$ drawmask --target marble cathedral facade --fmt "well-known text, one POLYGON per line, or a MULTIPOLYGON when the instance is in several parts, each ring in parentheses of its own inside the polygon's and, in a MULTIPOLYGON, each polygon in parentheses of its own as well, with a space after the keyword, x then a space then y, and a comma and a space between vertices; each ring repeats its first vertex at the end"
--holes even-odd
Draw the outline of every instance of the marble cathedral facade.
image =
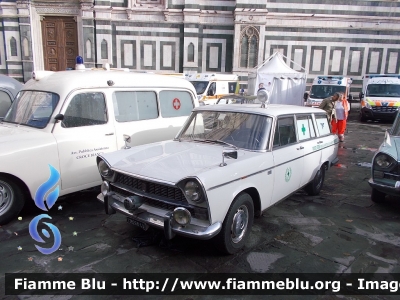
POLYGON ((358 92, 362 75, 369 73, 400 73, 400 3, 396 0, 377 1, 371 0, 338 0, 334 2, 314 0, 117 0, 4 0, 0 2, 0 62, 0 72, 24 81, 30 79, 32 70, 63 70, 73 67, 76 55, 82 55, 87 67, 97 67, 108 61, 113 67, 124 67, 135 71, 174 72, 218 72, 239 74, 245 88, 249 70, 260 63, 275 51, 283 52, 292 68, 307 71, 310 83, 315 76, 325 74, 351 76, 355 84, 353 92, 358 92))

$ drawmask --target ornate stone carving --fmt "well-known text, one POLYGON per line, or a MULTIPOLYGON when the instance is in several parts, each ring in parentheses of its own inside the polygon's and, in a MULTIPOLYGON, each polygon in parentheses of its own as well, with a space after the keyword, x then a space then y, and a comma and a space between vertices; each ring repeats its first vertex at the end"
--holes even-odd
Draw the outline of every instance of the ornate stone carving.
POLYGON ((47 5, 49 6, 35 6, 35 8, 38 14, 54 14, 73 15, 78 15, 80 14, 80 10, 79 8, 71 7, 64 7, 59 5, 55 6, 47 5))

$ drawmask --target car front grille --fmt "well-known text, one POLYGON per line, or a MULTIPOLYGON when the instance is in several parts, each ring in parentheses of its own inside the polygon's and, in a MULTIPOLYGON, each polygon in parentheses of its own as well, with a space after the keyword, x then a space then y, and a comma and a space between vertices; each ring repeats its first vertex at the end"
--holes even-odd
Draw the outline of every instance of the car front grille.
POLYGON ((375 112, 385 112, 389 113, 392 112, 396 112, 398 108, 397 106, 372 106, 372 110, 375 112))
POLYGON ((168 186, 144 180, 118 173, 117 172, 116 180, 115 182, 122 184, 130 188, 150 195, 151 196, 156 196, 185 203, 188 203, 183 193, 179 188, 175 187, 168 186))
MULTIPOLYGON (((176 207, 184 207, 189 210, 192 216, 196 218, 204 220, 208 220, 208 211, 206 208, 196 207, 190 206, 186 201, 181 203, 177 201, 173 202, 168 202, 159 200, 151 199, 147 197, 144 197, 144 203, 152 207, 153 207, 169 211, 173 211, 176 207)), ((128 191, 124 189, 111 184, 110 191, 115 193, 123 197, 127 197, 132 196, 133 192, 128 191)))

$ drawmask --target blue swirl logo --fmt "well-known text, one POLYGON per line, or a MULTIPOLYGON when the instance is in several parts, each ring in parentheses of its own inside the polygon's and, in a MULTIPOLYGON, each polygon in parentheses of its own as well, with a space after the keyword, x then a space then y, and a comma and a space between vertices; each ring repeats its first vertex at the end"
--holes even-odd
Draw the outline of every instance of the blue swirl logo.
POLYGON ((50 171, 50 176, 48 180, 39 187, 35 195, 35 199, 34 199, 36 206, 45 211, 48 211, 55 203, 56 202, 59 195, 59 186, 57 185, 55 189, 48 194, 46 200, 47 208, 45 204, 45 199, 46 193, 48 193, 56 184, 59 180, 60 179, 60 175, 59 173, 53 166, 49 165, 50 171))
MULTIPOLYGON (((49 165, 50 172, 50 176, 48 180, 40 186, 36 192, 34 201, 35 201, 36 206, 45 211, 50 210, 57 200, 59 195, 59 185, 56 185, 60 179, 60 175, 58 171, 51 165, 49 165)), ((56 226, 52 224, 47 222, 43 222, 50 230, 54 238, 54 245, 50 248, 45 248, 35 245, 39 252, 43 254, 50 254, 56 251, 60 247, 61 243, 61 235, 59 230, 56 226)), ((40 243, 45 243, 45 242, 38 232, 38 225, 41 219, 45 218, 52 219, 48 214, 42 214, 37 216, 30 222, 29 227, 29 232, 32 238, 36 241, 40 243)), ((50 238, 50 232, 46 229, 42 229, 41 232, 45 238, 50 238)))
MULTIPOLYGON (((52 247, 50 248, 44 248, 37 245, 34 246, 43 254, 50 254, 54 252, 60 247, 61 243, 61 235, 59 230, 56 226, 52 224, 47 222, 42 222, 51 230, 52 234, 54 237, 54 243, 52 247)), ((40 243, 44 243, 45 242, 41 236, 40 236, 37 228, 38 224, 41 219, 46 218, 50 219, 52 218, 48 215, 46 214, 42 214, 37 216, 30 222, 29 227, 29 232, 32 238, 36 241, 40 243)), ((50 238, 50 234, 48 230, 46 229, 42 229, 42 233, 46 238, 50 238)))

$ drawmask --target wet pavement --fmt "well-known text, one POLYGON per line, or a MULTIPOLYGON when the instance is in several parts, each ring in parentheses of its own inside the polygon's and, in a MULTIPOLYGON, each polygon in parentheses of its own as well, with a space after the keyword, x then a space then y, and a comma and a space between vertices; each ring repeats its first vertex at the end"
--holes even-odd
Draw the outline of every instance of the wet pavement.
MULTIPOLYGON (((4 274, 18 272, 60 272, 64 273, 93 272, 147 272, 240 273, 244 272, 261 273, 309 273, 314 272, 331 273, 368 273, 381 272, 400 273, 400 198, 388 197, 385 203, 377 205, 370 200, 370 188, 367 182, 370 176, 370 165, 374 152, 383 140, 385 130, 390 127, 391 123, 360 123, 354 111, 350 116, 345 142, 341 144, 339 151, 339 164, 327 171, 323 189, 319 196, 312 197, 301 191, 264 212, 263 216, 255 220, 250 237, 244 250, 235 255, 228 256, 220 255, 209 242, 178 237, 168 242, 155 232, 151 235, 127 223, 126 218, 119 214, 109 216, 104 214, 102 204, 96 200, 97 191, 80 192, 72 196, 60 198, 50 212, 52 222, 61 230, 62 244, 59 250, 50 255, 43 255, 36 250, 34 241, 29 234, 28 225, 32 218, 43 212, 33 206, 28 207, 19 215, 23 218, 0 227, 0 298, 4 296, 4 274)), ((173 299, 211 299, 213 296, 180 296, 173 299)), ((260 298, 259 296, 245 297, 219 296, 218 299, 260 298)), ((115 299, 117 296, 92 296, 91 298, 115 299)), ((359 299, 369 298, 382 299, 389 297, 375 296, 363 296, 359 299)), ((74 299, 78 296, 64 296, 60 299, 74 299)), ((327 299, 325 295, 315 298, 327 299)), ((13 295, 6 299, 16 299, 13 295)), ((310 299, 310 297, 294 297, 310 299)))

